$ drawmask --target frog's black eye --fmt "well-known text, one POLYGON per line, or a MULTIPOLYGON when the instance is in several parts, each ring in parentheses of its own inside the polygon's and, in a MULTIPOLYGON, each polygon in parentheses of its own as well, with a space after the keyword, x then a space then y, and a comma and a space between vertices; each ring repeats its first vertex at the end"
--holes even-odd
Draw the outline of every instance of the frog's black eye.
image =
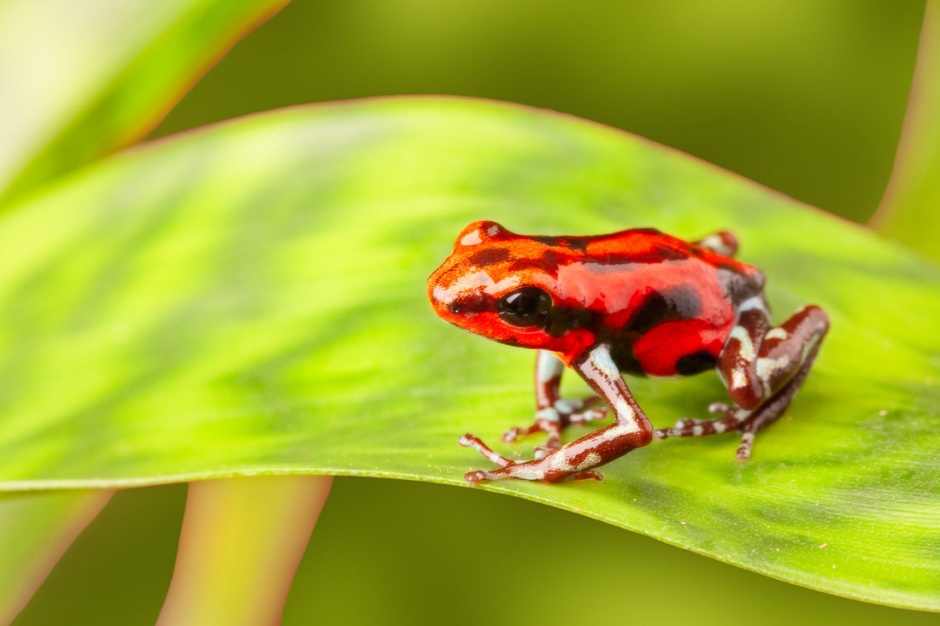
POLYGON ((504 296, 498 301, 497 312, 500 318, 505 322, 514 326, 523 327, 540 326, 546 324, 552 304, 551 297, 541 289, 533 287, 526 287, 514 291, 504 296))

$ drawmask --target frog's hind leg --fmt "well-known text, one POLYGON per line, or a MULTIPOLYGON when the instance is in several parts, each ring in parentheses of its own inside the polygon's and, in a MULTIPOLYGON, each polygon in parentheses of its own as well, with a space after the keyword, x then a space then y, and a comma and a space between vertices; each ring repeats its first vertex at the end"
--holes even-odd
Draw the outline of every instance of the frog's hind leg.
POLYGON ((821 341, 828 329, 828 318, 822 309, 812 306, 802 308, 779 327, 769 328, 768 312, 762 298, 756 297, 742 304, 739 310, 739 317, 719 358, 717 370, 736 406, 714 405, 709 409, 725 416, 708 420, 679 420, 674 427, 655 431, 656 438, 702 436, 737 430, 744 434, 736 456, 742 460, 748 459, 756 432, 777 420, 784 412, 801 386, 813 363, 821 341))
POLYGON ((720 231, 696 241, 693 244, 708 249, 728 257, 734 257, 737 252, 739 246, 737 238, 730 231, 720 231))
POLYGON ((802 385, 811 368, 819 348, 818 340, 806 356, 805 360, 796 375, 779 391, 750 415, 750 417, 737 428, 742 432, 742 438, 736 454, 738 460, 749 460, 755 435, 758 431, 771 424, 781 417, 802 385))

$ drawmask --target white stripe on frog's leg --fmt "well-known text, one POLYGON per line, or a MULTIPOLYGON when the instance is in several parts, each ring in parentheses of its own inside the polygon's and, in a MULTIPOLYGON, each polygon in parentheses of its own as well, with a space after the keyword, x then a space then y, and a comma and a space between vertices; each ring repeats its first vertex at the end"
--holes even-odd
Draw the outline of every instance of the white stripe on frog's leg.
POLYGON ((536 376, 538 382, 543 383, 548 383, 561 377, 564 369, 564 364, 552 352, 545 350, 539 350, 537 355, 536 376))
POLYGON ((755 370, 764 390, 765 397, 769 397, 773 393, 771 382, 773 376, 782 371, 790 365, 791 361, 790 356, 785 354, 776 359, 765 357, 760 357, 756 359, 755 366, 755 370))
MULTIPOLYGON (((756 357, 754 342, 747 328, 738 324, 731 330, 726 348, 731 344, 732 340, 737 341, 736 351, 738 356, 729 372, 719 369, 719 374, 729 391, 734 390, 739 393, 744 392, 751 386, 751 379, 749 370, 756 357), (730 385, 726 376, 730 373, 730 385)), ((734 349, 735 345, 729 348, 734 349)))
POLYGON ((601 438, 606 441, 615 439, 638 432, 642 429, 637 424, 629 422, 623 422, 625 423, 613 424, 602 432, 601 438))
POLYGON ((760 311, 769 317, 769 309, 763 296, 757 295, 759 296, 753 296, 741 302, 737 309, 739 316, 744 313, 751 310, 756 310, 760 311))
POLYGON ((719 356, 716 368, 730 395, 735 404, 746 409, 753 409, 762 402, 766 394, 761 382, 754 369, 769 322, 766 309, 760 296, 755 296, 744 301, 739 308, 736 324, 731 330, 719 356))
POLYGON ((747 329, 742 325, 735 325, 729 335, 729 340, 734 339, 739 342, 738 353, 740 357, 746 361, 753 361, 757 358, 753 340, 747 329))
POLYGON ((621 376, 619 369, 613 360, 608 346, 601 344, 590 351, 590 361, 595 368, 609 378, 613 380, 621 376))

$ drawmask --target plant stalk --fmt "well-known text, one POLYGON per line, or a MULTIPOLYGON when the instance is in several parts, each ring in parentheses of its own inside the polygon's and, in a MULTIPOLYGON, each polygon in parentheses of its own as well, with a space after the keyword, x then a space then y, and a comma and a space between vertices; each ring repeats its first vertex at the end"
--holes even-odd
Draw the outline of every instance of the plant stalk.
POLYGON ((900 142, 892 173, 885 194, 877 211, 870 222, 871 226, 889 237, 909 246, 935 261, 940 261, 940 247, 937 243, 937 235, 940 231, 940 0, 927 0, 916 67, 900 142))
POLYGON ((292 580, 331 487, 332 476, 281 476, 224 479, 190 483, 178 554, 171 584, 157 626, 204 626, 208 624, 224 624, 228 626, 279 625, 292 580))

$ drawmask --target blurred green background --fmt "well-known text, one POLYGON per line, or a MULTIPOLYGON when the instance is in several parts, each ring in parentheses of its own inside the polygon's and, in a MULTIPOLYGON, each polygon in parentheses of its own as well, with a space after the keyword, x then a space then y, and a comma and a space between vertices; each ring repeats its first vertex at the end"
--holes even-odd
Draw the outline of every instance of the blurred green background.
MULTIPOLYGON (((528 0, 459 2, 444 0, 298 0, 247 38, 201 80, 153 135, 158 136, 249 113, 299 103, 403 93, 448 93, 502 99, 555 109, 622 128, 711 161, 811 204, 862 221, 874 212, 887 181, 899 136, 914 64, 924 1, 816 0, 628 3, 612 0, 583 0, 577 3, 528 0)), ((839 619, 861 624, 936 624, 936 616, 862 604, 777 582, 590 520, 531 503, 477 491, 391 481, 339 478, 301 565, 285 614, 285 624, 329 623, 348 624, 496 624, 600 620, 708 624, 820 624, 839 619)), ((99 623, 146 624, 154 622, 170 580, 186 489, 177 485, 120 493, 69 552, 15 624, 99 623)))

